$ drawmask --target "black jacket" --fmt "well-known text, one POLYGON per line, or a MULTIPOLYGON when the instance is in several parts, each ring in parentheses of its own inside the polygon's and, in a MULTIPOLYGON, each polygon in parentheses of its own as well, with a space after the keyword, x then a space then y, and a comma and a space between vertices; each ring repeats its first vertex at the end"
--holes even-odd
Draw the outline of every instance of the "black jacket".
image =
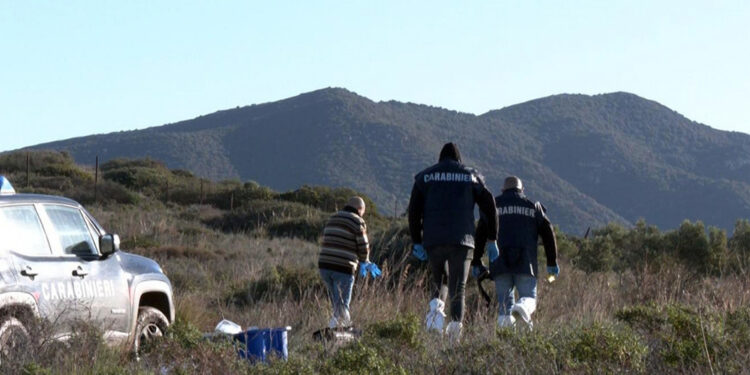
MULTIPOLYGON (((493 196, 485 186, 482 176, 476 170, 467 167, 451 157, 445 157, 439 162, 416 175, 409 204, 409 226, 413 244, 421 243, 426 248, 442 245, 459 245, 473 248, 475 229, 474 204, 478 204, 481 212, 488 217, 496 218, 496 213, 493 196)), ((495 241, 497 234, 497 220, 488 220, 485 237, 495 241)))
MULTIPOLYGON (((508 273, 538 276, 537 251, 538 237, 542 237, 548 266, 556 266, 557 250, 556 240, 552 226, 546 215, 544 207, 538 202, 534 203, 526 197, 520 190, 511 189, 503 192, 496 200, 499 227, 498 238, 498 246, 500 250, 500 257, 490 265, 491 276, 508 273)), ((473 265, 479 265, 484 252, 484 244, 488 236, 485 234, 488 220, 482 216, 477 231, 477 237, 478 245, 474 252, 473 265)))

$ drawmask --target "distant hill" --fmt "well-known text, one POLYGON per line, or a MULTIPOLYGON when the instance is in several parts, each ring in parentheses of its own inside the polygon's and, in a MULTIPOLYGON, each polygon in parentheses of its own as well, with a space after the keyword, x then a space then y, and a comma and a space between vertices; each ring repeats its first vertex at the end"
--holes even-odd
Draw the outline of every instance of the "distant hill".
POLYGON ((556 95, 508 107, 478 116, 429 106, 391 101, 378 103, 341 88, 327 88, 275 102, 230 109, 172 124, 141 130, 89 136, 37 145, 33 149, 67 150, 79 163, 92 164, 96 155, 103 159, 149 157, 163 161, 171 168, 182 168, 212 179, 237 178, 256 181, 278 190, 291 190, 303 184, 349 187, 369 194, 386 214, 392 211, 397 201, 399 214, 405 209, 414 174, 436 161, 441 145, 451 140, 458 144, 466 163, 476 167, 484 174, 492 191, 498 193, 502 179, 512 173, 524 179, 529 197, 544 202, 553 220, 566 231, 579 234, 591 227, 614 221, 630 224, 642 218, 665 229, 677 227, 683 219, 702 220, 707 224, 731 230, 736 219, 750 217, 750 135, 721 131, 694 122, 660 104, 625 92, 599 95, 556 95))

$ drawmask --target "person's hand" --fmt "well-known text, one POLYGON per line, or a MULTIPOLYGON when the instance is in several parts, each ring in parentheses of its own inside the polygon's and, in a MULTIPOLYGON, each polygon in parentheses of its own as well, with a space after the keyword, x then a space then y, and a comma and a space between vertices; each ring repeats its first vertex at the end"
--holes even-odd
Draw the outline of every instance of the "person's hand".
POLYGON ((422 244, 414 244, 413 246, 412 255, 421 261, 425 261, 428 259, 427 254, 422 244))
POLYGON ((360 263, 359 272, 360 276, 366 278, 368 273, 370 274, 373 279, 376 278, 382 274, 382 273, 378 266, 370 262, 362 262, 360 263))
POLYGON ((560 269, 558 265, 554 265, 556 266, 547 266, 547 273, 550 275, 557 277, 559 276, 560 269))
POLYGON ((359 267, 359 276, 361 277, 365 277, 367 276, 368 268, 368 264, 370 264, 370 262, 360 262, 359 267))
POLYGON ((480 275, 481 275, 485 272, 487 272, 487 269, 483 264, 479 263, 481 264, 473 265, 471 268, 471 273, 474 278, 478 279, 480 275))
POLYGON ((367 269, 369 272, 372 278, 374 279, 382 275, 382 272, 376 264, 372 263, 368 263, 367 265, 367 269))
POLYGON ((486 251, 488 255, 490 263, 494 262, 499 256, 499 250, 496 241, 489 241, 486 246, 486 251))

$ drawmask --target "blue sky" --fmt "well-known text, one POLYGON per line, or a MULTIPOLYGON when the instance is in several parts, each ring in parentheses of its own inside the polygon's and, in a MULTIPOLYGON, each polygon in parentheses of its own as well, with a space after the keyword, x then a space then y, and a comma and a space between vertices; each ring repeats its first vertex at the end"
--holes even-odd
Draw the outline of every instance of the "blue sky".
POLYGON ((232 107, 277 100, 329 86, 344 87, 375 100, 412 101, 476 114, 552 94, 627 91, 659 102, 692 119, 717 128, 750 133, 750 115, 747 109, 750 91, 750 1, 469 1, 316 1, 296 2, 204 1, 0 1, 0 151, 71 137, 161 125, 232 107))

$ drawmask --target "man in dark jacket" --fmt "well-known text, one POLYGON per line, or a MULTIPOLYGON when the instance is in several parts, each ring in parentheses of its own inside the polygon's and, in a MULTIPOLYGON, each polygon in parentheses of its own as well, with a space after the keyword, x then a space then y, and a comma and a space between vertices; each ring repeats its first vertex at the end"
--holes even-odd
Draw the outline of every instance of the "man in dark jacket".
POLYGON ((458 341, 461 330, 465 300, 464 296, 465 286, 471 262, 475 230, 474 205, 478 204, 481 212, 490 219, 486 221, 485 240, 489 240, 488 253, 497 253, 496 234, 496 213, 493 196, 485 186, 482 176, 477 171, 462 164, 458 148, 452 143, 447 143, 441 151, 438 163, 416 174, 409 205, 409 226, 414 248, 414 255, 423 260, 429 257, 434 291, 426 321, 427 329, 442 332, 446 293, 450 295, 450 310, 452 323, 448 324, 445 332, 452 341, 458 341))
MULTIPOLYGON (((537 268, 537 251, 538 237, 541 237, 545 250, 548 274, 555 277, 560 274, 557 262, 557 248, 555 236, 551 223, 546 215, 544 206, 538 202, 534 203, 525 196, 521 179, 512 175, 505 180, 502 194, 496 200, 499 227, 498 240, 501 251, 501 255, 495 259, 490 255, 490 273, 495 282, 499 303, 498 325, 502 327, 513 325, 519 319, 532 328, 531 315, 536 308, 538 266, 537 268), (514 287, 518 290, 519 300, 515 302, 514 287)), ((475 276, 485 270, 481 262, 482 250, 478 247, 475 251, 472 266, 472 272, 475 276)), ((489 221, 482 217, 477 230, 477 240, 480 245, 488 238, 487 229, 489 221)))

